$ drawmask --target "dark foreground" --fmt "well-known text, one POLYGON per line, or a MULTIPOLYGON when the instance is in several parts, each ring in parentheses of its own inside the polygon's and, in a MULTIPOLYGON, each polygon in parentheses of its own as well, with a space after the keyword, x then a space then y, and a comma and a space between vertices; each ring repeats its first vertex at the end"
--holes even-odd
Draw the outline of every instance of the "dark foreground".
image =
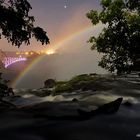
POLYGON ((136 140, 140 139, 139 135, 140 133, 140 110, 139 112, 140 104, 134 104, 132 108, 122 105, 117 113, 109 115, 99 115, 92 117, 89 119, 78 119, 78 115, 76 109, 78 105, 77 103, 63 102, 60 103, 44 103, 34 106, 27 107, 22 109, 16 109, 9 111, 1 112, 0 117, 0 139, 3 140, 54 140, 58 139, 63 140, 136 140))
MULTIPOLYGON (((89 85, 95 89, 93 90, 69 93, 64 93, 60 95, 44 97, 42 98, 30 97, 30 101, 37 101, 41 102, 32 106, 27 99, 21 100, 23 99, 16 100, 16 103, 19 104, 18 108, 5 109, 0 106, 0 140, 58 140, 56 139, 63 140, 140 140, 140 79, 133 80, 123 79, 116 80, 107 80, 94 82, 89 85), (104 104, 112 101, 119 97, 123 97, 124 101, 129 101, 124 105, 123 101, 118 111, 111 113, 101 113, 85 118, 80 116, 77 110, 80 109, 90 112, 92 110, 96 110, 100 106, 104 104), (21 103, 25 103, 25 106, 21 106, 21 103)), ((89 114, 94 114, 93 112, 89 114)))

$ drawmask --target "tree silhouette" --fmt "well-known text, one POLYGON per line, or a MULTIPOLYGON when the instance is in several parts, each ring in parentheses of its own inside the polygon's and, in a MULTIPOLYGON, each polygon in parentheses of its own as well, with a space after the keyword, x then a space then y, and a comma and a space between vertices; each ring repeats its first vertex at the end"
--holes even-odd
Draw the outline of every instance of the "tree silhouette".
POLYGON ((49 43, 49 39, 46 34, 46 33, 43 29, 39 27, 35 27, 34 24, 35 20, 33 16, 29 16, 29 12, 32 8, 30 4, 27 0, 0 0, 0 39, 2 35, 10 42, 14 45, 20 47, 22 43, 24 43, 29 46, 31 37, 33 37, 38 41, 39 41, 43 44, 47 44, 49 43))
POLYGON ((87 13, 87 17, 90 19, 94 26, 100 22, 105 25, 105 27, 99 35, 98 37, 92 36, 89 40, 90 43, 92 43, 92 49, 97 49, 98 52, 103 54, 103 56, 100 62, 99 61, 99 66, 103 67, 111 72, 117 71, 118 75, 120 73, 130 72, 134 67, 134 66, 140 69, 140 65, 138 65, 138 64, 140 60, 140 11, 140 0, 101 0, 101 3, 102 9, 100 12, 92 10, 91 11, 87 13))

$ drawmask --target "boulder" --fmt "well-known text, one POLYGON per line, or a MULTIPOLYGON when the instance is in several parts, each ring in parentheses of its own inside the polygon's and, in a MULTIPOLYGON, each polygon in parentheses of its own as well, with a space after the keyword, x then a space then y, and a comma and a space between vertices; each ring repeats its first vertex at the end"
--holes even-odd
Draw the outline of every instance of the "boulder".
POLYGON ((121 104, 123 100, 123 98, 120 98, 116 99, 116 100, 109 103, 103 105, 99 107, 95 110, 92 110, 88 112, 80 109, 77 110, 79 115, 85 117, 90 117, 95 116, 101 114, 112 114, 118 111, 121 104))
POLYGON ((56 81, 53 79, 49 79, 44 82, 44 87, 47 88, 52 88, 56 85, 56 81))

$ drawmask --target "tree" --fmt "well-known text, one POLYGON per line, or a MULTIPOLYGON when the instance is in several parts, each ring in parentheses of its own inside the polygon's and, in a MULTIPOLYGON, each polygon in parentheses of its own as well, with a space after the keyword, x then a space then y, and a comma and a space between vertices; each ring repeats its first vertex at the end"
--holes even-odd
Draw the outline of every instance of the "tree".
POLYGON ((47 44, 49 43, 49 39, 47 36, 45 31, 41 28, 37 26, 36 28, 34 25, 35 20, 33 16, 29 16, 29 12, 32 8, 30 4, 27 0, 0 0, 0 39, 2 35, 10 42, 14 45, 20 47, 22 43, 24 43, 29 46, 31 37, 35 37, 36 40, 41 42, 43 44, 47 44))
POLYGON ((130 72, 140 58, 140 5, 140 0, 101 0, 101 3, 102 9, 100 12, 93 10, 87 13, 87 17, 91 20, 92 24, 95 25, 101 22, 101 23, 105 25, 104 29, 102 31, 99 35, 98 37, 92 36, 89 40, 90 43, 92 43, 92 49, 97 49, 98 52, 103 54, 103 56, 100 61, 98 65, 112 72, 117 71, 118 74, 123 73, 130 72))

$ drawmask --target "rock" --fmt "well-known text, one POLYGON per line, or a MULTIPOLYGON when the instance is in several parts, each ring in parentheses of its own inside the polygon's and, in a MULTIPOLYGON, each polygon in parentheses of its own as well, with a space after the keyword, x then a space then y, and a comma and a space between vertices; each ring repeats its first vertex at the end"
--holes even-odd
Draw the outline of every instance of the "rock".
POLYGON ((45 97, 51 95, 52 91, 47 89, 43 89, 38 91, 33 91, 31 92, 32 94, 37 96, 40 97, 45 97))
POLYGON ((12 108, 16 108, 16 105, 15 105, 10 102, 3 100, 0 99, 0 111, 3 111, 1 110, 6 111, 8 109, 12 108))
POLYGON ((86 117, 90 117, 101 114, 112 114, 118 111, 119 108, 123 100, 123 98, 120 98, 116 99, 116 100, 109 103, 103 105, 99 107, 95 110, 89 111, 89 112, 79 109, 77 110, 79 114, 80 115, 86 117))
POLYGON ((53 79, 49 79, 44 82, 44 87, 47 88, 52 88, 56 85, 56 81, 53 79))
POLYGON ((78 99, 74 98, 73 97, 72 102, 78 102, 78 99))
POLYGON ((110 114, 114 113, 118 111, 121 104, 123 100, 123 98, 120 98, 116 99, 116 100, 109 103, 105 104, 104 105, 99 107, 96 111, 96 112, 106 114, 110 114))
POLYGON ((132 105, 133 104, 129 101, 127 101, 123 103, 124 106, 131 107, 132 105))
POLYGON ((91 73, 88 75, 93 76, 98 76, 98 74, 96 73, 91 73))

